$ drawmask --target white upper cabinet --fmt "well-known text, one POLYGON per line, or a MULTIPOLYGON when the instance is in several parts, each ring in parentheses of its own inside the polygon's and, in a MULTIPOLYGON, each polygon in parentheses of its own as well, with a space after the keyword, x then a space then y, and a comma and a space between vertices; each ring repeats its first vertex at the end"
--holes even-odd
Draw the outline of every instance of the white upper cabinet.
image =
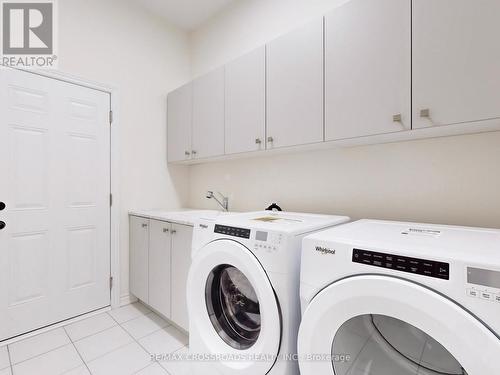
POLYGON ((170 162, 186 160, 190 159, 191 154, 192 112, 192 84, 187 84, 168 94, 168 126, 167 124, 168 133, 167 137, 168 141, 168 161, 170 162))
POLYGON ((411 15, 411 0, 352 0, 325 16, 325 136, 327 141, 394 132, 411 129, 411 15))
POLYGON ((319 142, 324 141, 323 102, 323 17, 269 43, 267 49, 267 148, 274 148, 319 142))
POLYGON ((500 0, 413 0, 413 124, 415 128, 470 122, 500 117, 500 0))
POLYGON ((226 65, 225 72, 225 154, 230 154, 254 151, 265 149, 265 47, 262 47, 226 65))
POLYGON ((193 85, 193 113, 192 158, 203 158, 224 155, 224 68, 220 68, 194 80, 193 85))

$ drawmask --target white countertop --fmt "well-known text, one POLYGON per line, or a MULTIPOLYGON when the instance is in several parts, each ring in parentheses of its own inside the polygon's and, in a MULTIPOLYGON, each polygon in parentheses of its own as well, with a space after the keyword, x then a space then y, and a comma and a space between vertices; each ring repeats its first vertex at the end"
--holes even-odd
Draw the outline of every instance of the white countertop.
POLYGON ((179 224, 188 225, 192 226, 197 221, 203 218, 214 218, 220 215, 227 215, 228 213, 220 211, 212 210, 188 209, 181 209, 174 211, 170 211, 159 209, 142 210, 138 209, 139 210, 130 210, 129 215, 139 216, 151 219, 163 221, 174 222, 179 224))

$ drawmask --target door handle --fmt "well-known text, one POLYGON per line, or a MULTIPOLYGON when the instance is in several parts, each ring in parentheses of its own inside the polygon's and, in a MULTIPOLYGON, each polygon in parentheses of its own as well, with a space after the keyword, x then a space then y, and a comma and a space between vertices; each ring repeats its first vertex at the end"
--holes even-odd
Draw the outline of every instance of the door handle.
POLYGON ((4 229, 6 227, 6 223, 4 221, 0 221, 0 230, 4 229))

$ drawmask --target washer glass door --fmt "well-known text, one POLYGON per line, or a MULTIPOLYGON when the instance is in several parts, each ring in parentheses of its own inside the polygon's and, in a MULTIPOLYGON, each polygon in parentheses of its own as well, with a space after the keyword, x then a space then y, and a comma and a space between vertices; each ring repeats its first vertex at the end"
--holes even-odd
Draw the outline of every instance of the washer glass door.
POLYGON ((362 374, 381 375, 467 375, 466 371, 447 349, 430 336, 412 325, 401 320, 383 315, 368 314, 355 317, 344 323, 335 335, 332 347, 332 361, 335 375, 341 375, 362 374))
POLYGON ((205 293, 207 308, 212 324, 221 338, 229 345, 236 349, 244 350, 253 346, 257 341, 260 334, 261 326, 260 306, 256 292, 254 288, 246 276, 236 267, 229 265, 221 265, 214 268, 207 279, 205 293))

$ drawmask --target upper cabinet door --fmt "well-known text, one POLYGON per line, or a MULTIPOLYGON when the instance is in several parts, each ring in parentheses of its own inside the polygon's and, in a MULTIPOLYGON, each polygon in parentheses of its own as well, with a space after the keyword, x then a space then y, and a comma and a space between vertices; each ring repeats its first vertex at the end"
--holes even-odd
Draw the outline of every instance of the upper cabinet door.
POLYGON ((411 0, 353 0, 328 14, 325 18, 325 133, 326 140, 335 140, 407 130, 411 129, 411 25, 411 0))
POLYGON ((254 151, 265 149, 265 47, 262 47, 226 65, 225 72, 225 153, 229 154, 254 151))
POLYGON ((500 45, 499 41, 500 29, 500 1, 496 0, 413 0, 413 125, 417 128, 477 121, 500 117, 500 45))
POLYGON ((203 158, 222 155, 224 154, 224 68, 220 68, 196 79, 193 83, 193 147, 192 154, 193 158, 203 158))
POLYGON ((168 120, 167 125, 168 133, 167 137, 168 141, 168 162, 180 161, 190 159, 191 151, 191 137, 192 115, 192 84, 187 84, 168 94, 168 120))
POLYGON ((311 143, 324 141, 323 102, 323 19, 321 18, 275 40, 267 45, 267 148, 274 148, 311 143))

